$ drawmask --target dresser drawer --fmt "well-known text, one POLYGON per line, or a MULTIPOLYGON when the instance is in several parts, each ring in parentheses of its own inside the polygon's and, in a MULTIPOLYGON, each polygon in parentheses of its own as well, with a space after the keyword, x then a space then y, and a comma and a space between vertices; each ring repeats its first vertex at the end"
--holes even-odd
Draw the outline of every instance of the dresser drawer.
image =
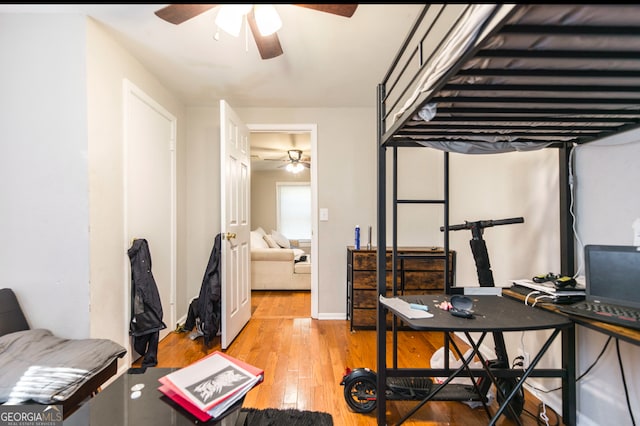
MULTIPOLYGON (((377 310, 377 250, 356 250, 348 247, 347 258, 347 301, 348 316, 351 320, 351 329, 375 329, 377 310)), ((442 294, 445 288, 444 275, 445 262, 444 251, 440 248, 431 248, 405 248, 397 250, 396 274, 397 272, 396 290, 398 295, 442 294)), ((393 297, 392 283, 393 272, 391 268, 392 251, 388 250, 386 254, 386 297, 393 297)), ((450 282, 454 283, 455 260, 455 252, 451 251, 449 255, 450 275, 450 282)))

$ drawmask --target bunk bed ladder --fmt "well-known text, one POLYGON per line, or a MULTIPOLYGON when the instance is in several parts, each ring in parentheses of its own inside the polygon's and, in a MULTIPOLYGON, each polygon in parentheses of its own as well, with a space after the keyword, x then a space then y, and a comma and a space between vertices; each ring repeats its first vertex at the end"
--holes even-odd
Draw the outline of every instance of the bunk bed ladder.
MULTIPOLYGON (((398 260, 422 257, 418 254, 410 254, 398 253, 398 208, 399 204, 430 205, 441 205, 443 209, 444 230, 443 252, 442 256, 428 255, 432 259, 444 259, 444 294, 454 294, 456 290, 453 285, 453 274, 452 265, 454 261, 450 255, 449 228, 449 152, 443 152, 444 177, 443 194, 442 199, 398 199, 398 146, 393 146, 392 177, 392 237, 391 246, 392 290, 394 297, 398 295, 398 260)), ((377 208, 378 212, 377 223, 378 234, 377 273, 377 282, 378 298, 382 295, 386 296, 386 249, 387 245, 386 236, 386 197, 387 189, 386 176, 387 170, 386 147, 379 143, 377 185, 379 194, 377 208)), ((386 424, 386 401, 385 392, 387 380, 386 355, 386 335, 387 327, 385 309, 378 303, 376 327, 377 331, 377 363, 378 367, 377 384, 377 423, 381 425, 386 424)), ((398 365, 398 337, 398 319, 394 318, 391 329, 392 335, 392 368, 396 369, 398 365)), ((384 88, 380 85, 378 96, 383 99, 384 88)), ((449 348, 448 336, 445 336, 445 346, 449 348)), ((449 368, 447 356, 445 362, 445 368, 449 368)))
MULTIPOLYGON (((444 151, 444 178, 443 199, 398 199, 398 146, 393 146, 393 178, 392 186, 393 190, 392 231, 392 254, 393 296, 397 296, 397 265, 396 261, 408 258, 412 258, 427 257, 414 254, 399 254, 397 249, 398 247, 398 207, 400 204, 439 205, 443 205, 444 215, 444 226, 447 230, 449 226, 449 153, 444 151)), ((452 260, 449 255, 449 233, 444 231, 444 250, 442 256, 438 256, 428 255, 432 259, 443 259, 445 264, 444 269, 444 284, 445 294, 451 294, 455 291, 452 287, 452 277, 451 264, 452 260)))
MULTIPOLYGON (((426 258, 428 255, 402 254, 398 254, 398 208, 399 204, 428 205, 443 205, 444 234, 443 251, 442 256, 429 255, 430 259, 444 259, 444 293, 449 295, 453 293, 451 264, 453 260, 449 253, 449 152, 443 152, 444 175, 443 195, 442 199, 398 199, 398 146, 394 146, 393 151, 392 210, 392 289, 394 297, 398 295, 397 285, 398 281, 397 270, 398 261, 409 258, 426 258)), ((397 344, 398 320, 394 317, 392 328, 392 369, 398 368, 398 348, 397 344)), ((445 357, 445 368, 449 368, 449 359, 450 337, 446 333, 444 337, 445 357)))

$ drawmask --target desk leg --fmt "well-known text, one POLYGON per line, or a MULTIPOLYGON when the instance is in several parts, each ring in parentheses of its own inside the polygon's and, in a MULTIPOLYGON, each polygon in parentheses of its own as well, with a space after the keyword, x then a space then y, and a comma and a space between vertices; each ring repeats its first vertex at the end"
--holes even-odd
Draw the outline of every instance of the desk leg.
MULTIPOLYGON (((407 413, 403 416, 395 426, 398 426, 402 424, 433 398, 464 370, 466 370, 477 394, 482 396, 481 400, 489 419, 491 414, 485 400, 486 392, 482 392, 475 377, 473 376, 469 366, 476 354, 482 360, 479 348, 487 333, 484 331, 476 344, 469 334, 465 333, 473 348, 473 352, 469 355, 468 359, 465 359, 462 352, 451 336, 451 333, 445 332, 445 341, 453 347, 462 363, 462 364, 441 383, 407 413)), ((447 360, 448 356, 445 356, 445 369, 449 369, 449 364, 447 360)))
MULTIPOLYGON (((518 385, 514 390, 512 396, 505 400, 507 397, 504 394, 500 388, 497 376, 493 374, 490 364, 483 356, 479 349, 479 343, 477 347, 468 332, 464 332, 466 337, 474 349, 483 366, 487 375, 487 379, 495 386, 498 398, 504 399, 505 401, 500 409, 499 413, 501 413, 505 406, 509 410, 513 418, 520 424, 519 420, 517 420, 518 416, 510 405, 509 403, 518 390, 518 385)), ((494 424, 500 414, 497 414, 492 418, 492 416, 486 404, 484 404, 485 408, 489 417, 494 424)))
POLYGON ((575 362, 576 358, 575 339, 575 323, 572 326, 563 330, 562 335, 562 361, 564 373, 562 379, 562 415, 564 424, 571 426, 576 426, 576 383, 575 362))

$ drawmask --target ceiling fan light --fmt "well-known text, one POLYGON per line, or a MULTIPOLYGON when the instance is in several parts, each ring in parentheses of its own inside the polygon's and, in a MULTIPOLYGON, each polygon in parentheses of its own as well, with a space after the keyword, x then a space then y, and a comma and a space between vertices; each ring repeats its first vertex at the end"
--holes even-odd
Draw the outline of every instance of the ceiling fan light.
POLYGON ((262 36, 268 36, 278 31, 282 26, 282 22, 274 6, 272 5, 260 5, 256 4, 254 7, 254 13, 257 26, 259 31, 262 36))
POLYGON ((286 171, 296 174, 301 172, 304 168, 304 166, 300 163, 296 162, 292 162, 288 164, 285 166, 286 171))
POLYGON ((229 34, 235 37, 239 36, 245 14, 249 12, 251 8, 251 5, 222 5, 217 14, 215 20, 215 24, 229 34))

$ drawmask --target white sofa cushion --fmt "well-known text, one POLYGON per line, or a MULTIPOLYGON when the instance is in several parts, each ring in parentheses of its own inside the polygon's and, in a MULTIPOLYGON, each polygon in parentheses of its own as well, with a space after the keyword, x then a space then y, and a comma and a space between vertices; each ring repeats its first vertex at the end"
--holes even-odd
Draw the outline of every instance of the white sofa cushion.
POLYGON ((262 234, 261 234, 257 231, 251 231, 250 234, 250 241, 251 247, 252 249, 261 248, 269 248, 269 246, 265 240, 264 239, 262 234))
POLYGON ((293 264, 294 262, 294 254, 292 250, 266 248, 254 249, 252 247, 251 254, 251 261, 268 261, 285 262, 293 264))
POLYGON ((280 247, 288 249, 292 247, 291 246, 289 239, 279 232, 275 230, 271 230, 271 235, 275 241, 280 247))
MULTIPOLYGON (((256 249, 252 247, 251 254, 251 285, 253 290, 308 290, 311 288, 310 281, 310 263, 304 262, 294 262, 294 249, 270 248, 256 249)), ((295 249, 297 254, 299 249, 295 249)))
POLYGON ((267 243, 270 248, 280 248, 280 247, 271 235, 264 235, 263 238, 267 243))

